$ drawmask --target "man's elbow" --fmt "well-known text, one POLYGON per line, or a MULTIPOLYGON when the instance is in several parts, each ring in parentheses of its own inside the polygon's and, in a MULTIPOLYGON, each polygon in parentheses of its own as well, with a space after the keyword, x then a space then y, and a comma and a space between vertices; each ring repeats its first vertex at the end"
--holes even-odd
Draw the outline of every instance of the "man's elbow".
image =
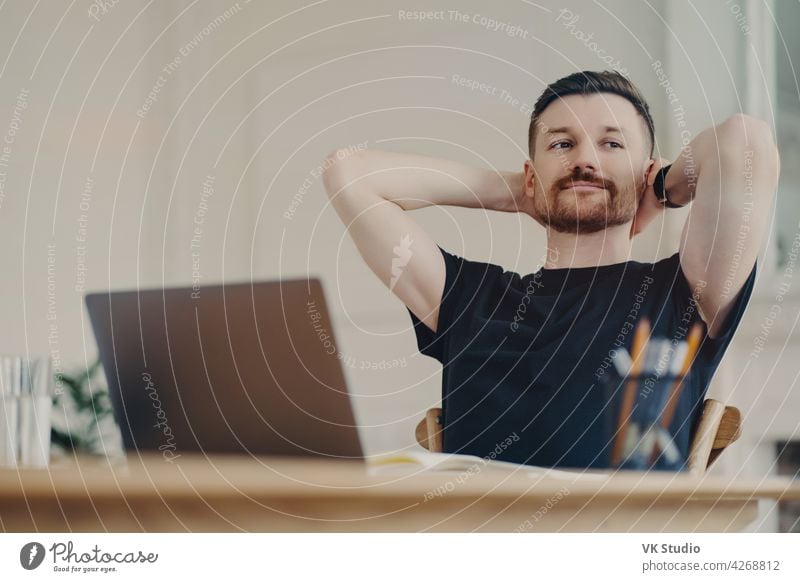
POLYGON ((745 114, 736 114, 730 117, 716 128, 716 140, 719 156, 736 160, 742 167, 751 166, 757 171, 761 169, 769 175, 777 186, 780 169, 780 158, 770 125, 764 120, 745 114), (760 168, 755 168, 756 163, 760 168))
POLYGON ((325 189, 329 197, 333 197, 354 181, 353 167, 355 162, 355 158, 360 154, 344 149, 336 149, 327 155, 322 165, 323 169, 322 178, 325 189))
POLYGON ((341 175, 342 173, 341 169, 337 164, 337 152, 340 150, 334 150, 326 156, 321 166, 323 168, 322 173, 322 181, 328 197, 332 197, 341 189, 340 185, 342 181, 341 175))

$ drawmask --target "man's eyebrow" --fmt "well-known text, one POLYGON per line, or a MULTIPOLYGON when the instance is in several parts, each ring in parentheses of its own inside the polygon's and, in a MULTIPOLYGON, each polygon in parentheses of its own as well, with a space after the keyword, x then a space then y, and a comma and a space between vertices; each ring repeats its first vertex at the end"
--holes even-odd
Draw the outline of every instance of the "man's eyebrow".
MULTIPOLYGON (((571 127, 564 126, 564 127, 551 128, 544 132, 545 135, 548 135, 564 133, 568 133, 572 131, 571 127)), ((614 126, 605 126, 604 129, 605 133, 618 133, 625 136, 625 128, 614 126)))
POLYGON ((568 127, 559 127, 557 128, 548 129, 548 130, 544 132, 546 136, 547 135, 562 133, 567 133, 572 129, 568 127))
POLYGON ((604 129, 606 133, 618 133, 624 136, 626 132, 625 128, 613 126, 606 126, 604 129))

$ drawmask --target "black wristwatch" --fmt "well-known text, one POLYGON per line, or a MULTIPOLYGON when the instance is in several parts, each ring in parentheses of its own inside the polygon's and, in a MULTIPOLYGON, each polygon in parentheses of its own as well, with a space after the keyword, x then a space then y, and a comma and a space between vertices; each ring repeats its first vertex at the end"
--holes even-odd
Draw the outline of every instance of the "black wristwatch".
POLYGON ((672 203, 667 196, 667 191, 664 185, 665 177, 671 167, 671 163, 658 171, 653 184, 653 188, 658 201, 668 208, 682 208, 684 205, 672 203))

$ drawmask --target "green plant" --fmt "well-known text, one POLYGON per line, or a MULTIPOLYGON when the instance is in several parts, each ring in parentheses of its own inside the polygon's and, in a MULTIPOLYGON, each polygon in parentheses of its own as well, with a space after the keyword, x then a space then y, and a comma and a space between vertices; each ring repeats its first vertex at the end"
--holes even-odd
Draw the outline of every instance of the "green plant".
POLYGON ((54 409, 64 413, 65 426, 61 429, 54 424, 51 433, 51 442, 68 451, 96 453, 103 451, 100 424, 105 419, 111 416, 113 410, 107 388, 95 378, 102 365, 98 359, 82 372, 76 375, 58 374, 55 379, 58 389, 53 399, 54 409))

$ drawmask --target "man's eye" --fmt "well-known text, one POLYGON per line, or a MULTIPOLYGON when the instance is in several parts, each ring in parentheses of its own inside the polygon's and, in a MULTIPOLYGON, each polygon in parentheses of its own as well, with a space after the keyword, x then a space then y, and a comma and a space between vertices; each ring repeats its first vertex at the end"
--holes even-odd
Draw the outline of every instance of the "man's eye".
POLYGON ((562 141, 552 144, 551 149, 564 149, 562 148, 556 147, 562 144, 570 145, 569 142, 565 141, 562 141))
POLYGON ((607 144, 612 145, 616 146, 616 148, 621 148, 622 146, 619 142, 611 141, 605 143, 609 143, 607 144))

